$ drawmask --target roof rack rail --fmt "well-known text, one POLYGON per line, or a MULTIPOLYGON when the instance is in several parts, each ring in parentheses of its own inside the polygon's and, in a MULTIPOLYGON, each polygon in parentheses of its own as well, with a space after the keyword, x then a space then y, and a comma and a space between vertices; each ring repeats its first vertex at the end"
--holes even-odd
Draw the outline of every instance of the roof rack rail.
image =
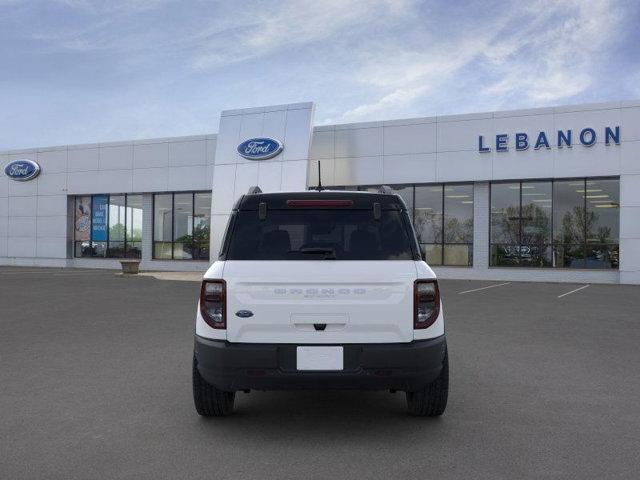
POLYGON ((259 186, 254 186, 250 187, 247 194, 258 194, 263 193, 259 186))
POLYGON ((383 194, 394 194, 394 193, 390 186, 386 185, 381 185, 378 189, 378 193, 383 194))

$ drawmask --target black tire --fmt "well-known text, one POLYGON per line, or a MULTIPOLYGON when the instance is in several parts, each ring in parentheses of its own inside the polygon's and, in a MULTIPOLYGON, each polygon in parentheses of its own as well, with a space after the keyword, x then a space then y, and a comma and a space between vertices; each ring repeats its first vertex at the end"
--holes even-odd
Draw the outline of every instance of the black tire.
POLYGON ((421 390, 413 392, 406 392, 407 406, 409 413, 416 416, 422 416, 433 417, 442 415, 446 408, 448 396, 449 380, 448 354, 445 350, 443 365, 440 375, 431 383, 421 390))
POLYGON ((194 354, 192 372, 193 396, 196 410, 199 415, 207 417, 219 417, 228 415, 233 412, 235 396, 235 392, 227 392, 219 390, 207 382, 200 374, 197 367, 197 362, 194 354))

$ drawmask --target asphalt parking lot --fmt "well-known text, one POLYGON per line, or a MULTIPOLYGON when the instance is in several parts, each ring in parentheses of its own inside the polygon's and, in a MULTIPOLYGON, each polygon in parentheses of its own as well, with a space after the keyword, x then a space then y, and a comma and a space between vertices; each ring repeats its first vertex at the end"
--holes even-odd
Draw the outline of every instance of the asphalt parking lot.
POLYGON ((118 276, 114 272, 0 267, 0 479, 281 478, 423 478, 521 479, 525 478, 632 479, 640 474, 640 286, 441 281, 450 354, 451 384, 448 409, 441 419, 422 419, 406 415, 404 395, 384 392, 256 392, 238 394, 235 415, 224 419, 202 419, 194 411, 191 393, 191 366, 193 323, 198 283, 118 276))

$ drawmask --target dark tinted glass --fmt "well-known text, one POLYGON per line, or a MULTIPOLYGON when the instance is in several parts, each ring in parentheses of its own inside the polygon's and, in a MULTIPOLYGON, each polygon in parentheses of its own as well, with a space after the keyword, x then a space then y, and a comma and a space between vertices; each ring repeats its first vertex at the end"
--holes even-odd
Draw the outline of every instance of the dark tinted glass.
POLYGON ((125 221, 126 217, 125 208, 125 195, 110 195, 109 200, 108 225, 109 225, 109 242, 123 242, 125 234, 125 221))
POLYGON ((409 260, 413 259, 407 225, 402 220, 402 213, 397 211, 383 211, 380 221, 375 221, 371 210, 274 210, 268 212, 266 220, 260 221, 256 211, 242 211, 236 213, 234 229, 231 234, 227 256, 227 260, 320 260, 328 258, 342 260, 409 260))
POLYGON ((127 213, 126 232, 126 256, 130 258, 141 258, 142 242, 142 233, 143 225, 142 221, 143 213, 143 200, 142 195, 127 195, 126 200, 127 213))
POLYGON ((585 184, 585 180, 571 180, 567 181, 558 181, 554 182, 553 193, 553 217, 554 243, 563 244, 580 244, 584 243, 585 223, 585 200, 584 196, 585 184))
POLYGON ((194 216, 193 239, 193 259, 209 260, 210 222, 211 200, 211 193, 195 193, 194 198, 194 216))
POLYGON ((491 243, 519 246, 520 214, 520 187, 519 183, 496 183, 491 185, 491 243))
POLYGON ((126 223, 125 195, 109 195, 108 223, 109 229, 107 257, 123 257, 125 252, 125 247, 124 243, 125 235, 126 223))
POLYGON ((442 194, 443 190, 443 185, 436 185, 434 186, 416 186, 415 191, 415 205, 414 224, 417 236, 420 243, 442 243, 442 226, 443 220, 442 216, 443 200, 442 194))
POLYGON ((193 220, 193 193, 174 194, 174 227, 173 234, 174 246, 173 251, 174 259, 192 259, 192 244, 193 238, 192 234, 193 220))
POLYGON ((555 265, 556 267, 565 268, 585 268, 584 249, 584 244, 578 245, 554 245, 555 265))
POLYGON ((585 262, 586 260, 586 268, 604 269, 615 268, 619 268, 619 249, 618 244, 609 244, 601 245, 587 244, 585 262))
POLYGON ((522 208, 521 213, 522 221, 521 232, 522 238, 521 243, 520 260, 521 266, 551 266, 551 258, 552 196, 552 181, 544 182, 522 182, 521 189, 522 208))
POLYGON ((444 185, 444 238, 443 265, 467 266, 472 264, 473 222, 473 184, 468 184, 452 185, 444 185))
POLYGON ((552 181, 524 181, 520 183, 495 183, 491 185, 491 266, 508 266, 606 269, 619 268, 619 179, 590 179, 581 179, 552 181))
POLYGON ((473 185, 444 185, 444 243, 473 243, 473 185))
POLYGON ((161 241, 170 242, 172 239, 172 194, 155 194, 154 199, 154 241, 161 241))
POLYGON ((604 179, 602 180, 587 180, 585 193, 586 201, 587 220, 586 224, 587 230, 587 236, 586 241, 590 244, 610 244, 619 242, 619 180, 604 179))
MULTIPOLYGON (((473 262, 473 212, 474 208, 473 191, 473 184, 436 184, 432 185, 391 185, 390 188, 403 199, 407 207, 409 217, 413 223, 423 258, 431 265, 443 265, 470 266, 473 262)), ((377 192, 380 187, 376 186, 345 187, 349 190, 356 190, 377 192)))
POLYGON ((520 248, 518 245, 509 245, 491 244, 490 250, 491 258, 491 266, 502 266, 500 267, 518 266, 519 262, 520 248))

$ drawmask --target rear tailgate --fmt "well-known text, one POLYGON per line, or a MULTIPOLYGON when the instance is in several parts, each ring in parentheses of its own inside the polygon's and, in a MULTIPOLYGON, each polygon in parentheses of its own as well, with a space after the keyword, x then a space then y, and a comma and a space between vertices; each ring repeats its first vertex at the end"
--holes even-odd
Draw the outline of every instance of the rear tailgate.
POLYGON ((355 261, 312 260, 288 261, 257 261, 227 260, 223 274, 227 284, 227 338, 229 342, 319 344, 344 343, 390 343, 413 341, 413 283, 416 277, 415 263, 411 260, 355 261), (248 317, 235 315, 242 310, 249 310, 253 315, 248 317))

